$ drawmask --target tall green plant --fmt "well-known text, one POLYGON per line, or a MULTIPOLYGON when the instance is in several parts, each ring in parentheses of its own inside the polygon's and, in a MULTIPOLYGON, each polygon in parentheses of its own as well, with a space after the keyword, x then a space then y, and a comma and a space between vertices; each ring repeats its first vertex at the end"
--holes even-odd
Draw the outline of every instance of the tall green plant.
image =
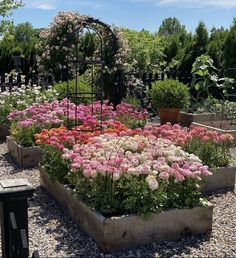
POLYGON ((226 78, 219 78, 218 74, 218 70, 213 64, 213 60, 207 55, 201 55, 201 56, 197 58, 192 67, 192 71, 193 78, 191 84, 192 87, 198 92, 197 99, 202 95, 205 94, 207 98, 208 97, 210 96, 210 90, 209 92, 210 87, 214 86, 218 88, 218 89, 222 89, 224 96, 227 92, 227 88, 232 87, 231 83, 232 84, 233 80, 229 78, 225 77, 226 78))

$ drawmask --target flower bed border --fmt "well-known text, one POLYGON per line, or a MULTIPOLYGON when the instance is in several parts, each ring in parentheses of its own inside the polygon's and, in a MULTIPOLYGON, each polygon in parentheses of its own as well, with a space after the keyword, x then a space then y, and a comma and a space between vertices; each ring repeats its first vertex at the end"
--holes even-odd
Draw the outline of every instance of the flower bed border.
POLYGON ((236 130, 226 130, 215 127, 210 126, 199 123, 193 122, 193 126, 194 125, 205 128, 209 130, 213 130, 219 132, 217 133, 226 134, 231 134, 234 138, 233 143, 235 146, 236 142, 236 130))
POLYGON ((222 114, 218 113, 204 113, 200 114, 184 112, 185 111, 180 111, 178 117, 178 123, 179 123, 184 126, 189 126, 193 123, 200 123, 204 121, 210 121, 223 118, 222 117, 222 114))
POLYGON ((26 168, 36 166, 38 165, 39 161, 41 161, 43 152, 42 151, 39 147, 23 147, 20 145, 18 145, 14 138, 11 136, 7 136, 7 145, 8 151, 10 154, 14 159, 22 168, 26 168))
POLYGON ((0 141, 5 141, 7 136, 9 136, 10 132, 9 133, 10 127, 10 126, 6 124, 0 124, 0 141))
POLYGON ((77 197, 73 195, 73 190, 67 186, 55 181, 50 180, 49 176, 40 166, 40 183, 54 198, 65 212, 69 214, 74 221, 80 225, 81 229, 95 240, 103 252, 108 252, 130 248, 155 241, 170 240, 179 238, 188 235, 192 235, 204 233, 209 233, 212 229, 213 205, 209 203, 209 207, 198 207, 191 209, 175 209, 155 214, 149 220, 145 220, 139 216, 131 215, 112 217, 107 218, 100 214, 88 208, 83 202, 79 201, 77 197))
POLYGON ((210 170, 213 174, 212 176, 208 176, 204 178, 204 180, 203 191, 208 193, 217 191, 222 190, 235 190, 236 174, 236 167, 219 167, 221 168, 214 169, 210 169, 210 170))

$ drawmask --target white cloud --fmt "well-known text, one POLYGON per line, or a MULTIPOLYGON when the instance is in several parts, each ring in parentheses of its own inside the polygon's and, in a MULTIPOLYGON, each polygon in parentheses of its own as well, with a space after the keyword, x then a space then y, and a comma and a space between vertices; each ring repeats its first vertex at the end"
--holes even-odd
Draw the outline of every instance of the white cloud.
POLYGON ((95 1, 81 0, 77 2, 79 4, 77 5, 84 6, 94 8, 94 9, 101 8, 103 5, 101 1, 95 1))
POLYGON ((57 3, 58 1, 51 0, 53 1, 47 0, 38 0, 34 1, 30 0, 25 0, 27 1, 24 1, 26 9, 27 8, 34 9, 51 10, 57 9, 57 3))
POLYGON ((104 0, 24 0, 25 6, 27 8, 36 9, 49 10, 58 9, 62 9, 65 7, 70 6, 74 8, 79 8, 80 6, 84 6, 89 7, 95 9, 99 8, 103 6, 104 6, 103 1, 104 0))
POLYGON ((42 4, 37 5, 39 6, 35 6, 39 9, 47 10, 51 10, 56 9, 56 6, 46 3, 42 3, 42 4))
POLYGON ((138 3, 147 4, 151 4, 161 6, 171 6, 190 7, 197 7, 195 8, 210 7, 229 8, 236 8, 236 0, 130 0, 130 1, 138 3))

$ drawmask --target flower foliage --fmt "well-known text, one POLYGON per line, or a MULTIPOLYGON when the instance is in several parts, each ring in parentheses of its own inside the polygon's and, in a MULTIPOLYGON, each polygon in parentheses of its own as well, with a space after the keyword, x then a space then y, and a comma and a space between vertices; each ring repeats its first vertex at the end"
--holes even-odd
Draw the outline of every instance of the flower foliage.
POLYGON ((154 136, 146 137, 140 135, 119 137, 112 134, 105 134, 92 138, 89 144, 78 144, 74 145, 72 150, 64 148, 62 158, 69 163, 71 172, 68 176, 69 182, 76 187, 78 197, 94 208, 104 213, 113 214, 113 213, 124 214, 136 213, 141 214, 148 214, 172 207, 191 207, 199 203, 198 194, 198 182, 204 176, 211 175, 207 166, 203 165, 198 157, 192 154, 188 154, 179 147, 175 146, 168 140, 158 139, 154 136), (185 194, 176 200, 175 194, 179 194, 180 189, 185 190, 185 194), (173 184, 180 188, 174 194, 172 191, 173 184))
POLYGON ((172 126, 168 124, 159 127, 147 124, 144 129, 138 128, 134 130, 129 129, 120 123, 109 119, 104 127, 103 135, 99 132, 89 133, 83 133, 83 125, 70 131, 63 127, 57 129, 43 130, 41 134, 35 135, 37 142, 41 145, 45 152, 43 164, 51 177, 64 183, 69 183, 74 186, 78 197, 91 207, 96 209, 105 214, 127 214, 134 213, 148 215, 165 209, 174 208, 192 207, 201 203, 199 186, 203 177, 211 174, 204 162, 195 155, 194 151, 189 153, 184 150, 189 142, 195 140, 203 144, 209 142, 220 145, 231 141, 233 139, 227 135, 220 135, 215 132, 209 132, 199 127, 183 128, 178 125, 172 126))
POLYGON ((177 124, 172 126, 170 124, 166 124, 159 127, 148 125, 144 127, 143 135, 154 135, 159 138, 168 139, 174 143, 183 147, 183 149, 190 153, 197 155, 204 163, 211 167, 228 166, 231 160, 230 147, 232 143, 233 139, 232 134, 222 134, 215 131, 209 130, 205 128, 193 125, 189 128, 185 128, 178 125, 177 124))
POLYGON ((44 129, 48 129, 61 126, 62 125, 73 125, 75 121, 81 125, 77 130, 92 131, 98 131, 101 121, 104 128, 100 128, 109 132, 115 132, 119 126, 121 127, 123 131, 129 127, 135 127, 140 124, 145 125, 147 118, 147 113, 145 110, 138 112, 132 105, 120 104, 118 109, 115 111, 113 106, 108 100, 103 102, 97 101, 92 104, 87 105, 83 104, 76 105, 67 99, 60 101, 56 100, 52 102, 36 103, 21 111, 16 111, 9 113, 8 118, 12 124, 12 133, 19 144, 26 146, 30 146, 34 145, 34 134, 40 133, 44 129), (106 121, 112 119, 119 121, 119 119, 126 121, 126 126, 118 122, 106 121), (120 115, 122 111, 123 115, 120 115), (124 115, 127 119, 124 119, 124 115))
MULTIPOLYGON (((93 58, 100 59, 101 55, 100 51, 101 47, 98 43, 100 40, 94 32, 90 39, 88 39, 88 34, 81 32, 81 28, 88 27, 92 30, 97 31, 103 37, 104 45, 104 59, 105 64, 102 72, 100 68, 94 69, 94 78, 96 82, 96 86, 100 86, 100 75, 103 74, 104 80, 106 83, 103 88, 106 97, 113 101, 115 103, 118 97, 119 96, 114 96, 114 83, 117 82, 117 76, 123 74, 124 84, 130 88, 132 92, 138 87, 143 87, 142 81, 134 76, 137 62, 132 56, 132 51, 124 34, 119 28, 111 28, 104 24, 94 21, 90 22, 92 18, 87 16, 82 16, 76 12, 60 12, 54 18, 48 29, 43 30, 40 34, 40 41, 37 47, 38 47, 40 55, 37 58, 37 64, 40 71, 52 73, 57 81, 61 80, 62 71, 66 70, 68 65, 69 78, 72 78, 74 73, 72 63, 67 64, 67 60, 73 60, 76 52, 76 44, 84 59, 89 59, 93 58), (81 33, 79 41, 77 37, 79 31, 81 33), (83 41, 86 41, 87 46, 83 47, 83 41)), ((125 94, 125 89, 120 84, 119 93, 121 99, 125 94)), ((90 70, 86 66, 81 73, 83 73, 90 70)))
POLYGON ((122 102, 121 104, 117 105, 116 110, 116 116, 119 121, 126 125, 130 128, 142 127, 146 124, 149 117, 149 115, 146 109, 139 110, 132 105, 127 103, 122 102))
POLYGON ((134 134, 134 132, 126 127, 118 121, 108 120, 103 123, 103 131, 98 130, 91 132, 85 132, 84 130, 92 129, 92 127, 82 125, 75 128, 69 129, 63 126, 58 128, 52 128, 51 130, 43 129, 41 133, 34 135, 36 142, 36 144, 41 145, 49 145, 54 147, 62 151, 65 147, 72 148, 76 144, 85 143, 89 143, 91 138, 98 136, 104 133, 119 135, 127 135, 134 134))
POLYGON ((35 102, 41 103, 47 100, 49 102, 50 102, 56 99, 57 95, 57 91, 53 89, 49 89, 46 91, 40 91, 42 87, 36 87, 30 88, 27 86, 22 85, 21 88, 13 88, 11 92, 6 91, 1 93, 0 96, 0 124, 8 124, 9 122, 7 118, 7 117, 11 112, 15 111, 22 110, 33 104, 35 102))

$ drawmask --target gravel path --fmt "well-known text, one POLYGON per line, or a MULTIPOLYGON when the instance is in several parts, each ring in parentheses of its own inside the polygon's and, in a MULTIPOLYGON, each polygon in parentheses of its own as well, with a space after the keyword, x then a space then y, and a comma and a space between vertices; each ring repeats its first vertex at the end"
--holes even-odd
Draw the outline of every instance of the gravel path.
POLYGON ((33 185, 36 189, 33 197, 29 202, 29 226, 30 254, 34 250, 38 250, 42 257, 134 257, 192 257, 204 257, 202 258, 211 257, 217 258, 227 257, 232 258, 236 257, 236 194, 231 192, 218 193, 213 196, 209 196, 209 200, 215 205, 213 223, 213 230, 210 236, 203 235, 201 236, 184 238, 178 241, 155 243, 131 250, 104 255, 98 248, 95 242, 81 231, 77 225, 66 215, 62 211, 54 200, 39 185, 39 173, 37 169, 24 170, 20 170, 12 161, 7 153, 6 144, 0 144, 0 178, 27 178, 33 185))

